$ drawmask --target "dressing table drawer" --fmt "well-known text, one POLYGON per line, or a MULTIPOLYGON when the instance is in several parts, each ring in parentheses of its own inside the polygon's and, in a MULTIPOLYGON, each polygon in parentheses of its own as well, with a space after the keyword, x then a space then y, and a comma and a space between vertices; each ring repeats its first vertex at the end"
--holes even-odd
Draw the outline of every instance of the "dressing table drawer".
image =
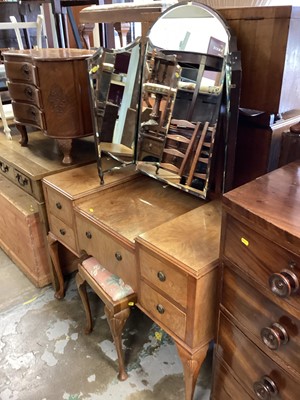
POLYGON ((271 294, 280 298, 300 311, 300 292, 297 288, 300 280, 300 257, 262 236, 234 218, 230 215, 227 215, 227 220, 225 233, 224 256, 241 269, 244 273, 266 289, 271 294))
POLYGON ((41 107, 40 93, 38 89, 34 86, 29 84, 19 83, 15 83, 9 82, 8 85, 9 92, 12 99, 16 101, 24 102, 28 102, 35 105, 39 107, 41 107))
POLYGON ((27 61, 18 62, 12 61, 6 62, 5 60, 5 68, 7 79, 10 81, 14 81, 25 82, 30 83, 37 86, 37 79, 35 71, 35 67, 33 66, 31 62, 25 62, 27 61))
POLYGON ((166 294, 179 304, 184 308, 188 307, 187 306, 187 295, 188 279, 188 275, 183 273, 177 268, 171 267, 165 262, 160 261, 160 260, 142 249, 140 249, 139 253, 140 269, 142 278, 148 281, 157 288, 166 294))
POLYGON ((300 384, 299 380, 293 378, 287 371, 289 369, 283 369, 255 346, 252 342, 221 313, 219 323, 220 323, 217 355, 222 356, 224 361, 231 369, 234 375, 237 376, 239 381, 246 391, 252 394, 253 398, 259 398, 279 400, 294 400, 296 395, 300 390, 300 384), (270 395, 277 390, 278 393, 270 395), (256 393, 260 393, 260 398, 256 393))
POLYGON ((124 280, 124 282, 128 284, 136 291, 137 289, 137 271, 135 255, 133 249, 132 251, 128 249, 118 240, 109 233, 94 225, 86 219, 75 213, 79 251, 85 251, 86 253, 95 257, 101 265, 124 280))
POLYGON ((25 175, 21 172, 16 169, 14 169, 14 183, 15 183, 25 191, 30 194, 33 194, 33 190, 32 183, 31 179, 25 175))
POLYGON ((59 241, 66 245, 70 250, 76 253, 77 253, 77 248, 76 243, 75 234, 72 228, 53 215, 50 214, 48 215, 49 219, 50 229, 53 234, 57 237, 59 241))
POLYGON ((44 120, 44 116, 42 112, 35 105, 31 104, 21 103, 13 101, 12 102, 12 103, 14 115, 16 122, 27 123, 35 126, 41 129, 46 129, 46 126, 44 120))
POLYGON ((64 196, 57 192, 58 191, 53 190, 47 186, 45 186, 46 195, 48 211, 53 215, 60 219, 62 221, 69 225, 73 225, 73 210, 71 201, 64 196))
POLYGON ((235 319, 237 324, 240 324, 246 334, 254 335, 257 341, 261 343, 262 349, 268 352, 269 356, 273 358, 278 357, 296 371, 299 369, 300 361, 300 339, 299 335, 300 329, 300 323, 298 319, 267 298, 255 287, 255 283, 249 280, 249 283, 233 271, 228 267, 224 265, 222 299, 222 304, 235 319))
POLYGON ((184 340, 186 331, 186 314, 178 308, 163 296, 153 289, 143 281, 141 281, 140 299, 140 303, 147 311, 153 315, 154 319, 160 322, 164 326, 176 334, 180 339, 184 340))

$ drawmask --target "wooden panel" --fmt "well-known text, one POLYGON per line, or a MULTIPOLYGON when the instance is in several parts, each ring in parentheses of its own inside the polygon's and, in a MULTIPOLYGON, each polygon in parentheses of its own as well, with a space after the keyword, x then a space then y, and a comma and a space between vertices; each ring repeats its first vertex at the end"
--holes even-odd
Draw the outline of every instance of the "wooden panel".
POLYGON ((43 287, 51 282, 50 271, 46 243, 46 231, 42 221, 40 207, 34 199, 8 180, 0 176, 0 184, 1 188, 0 199, 0 209, 2 210, 0 214, 0 246, 32 282, 39 287, 43 287))
POLYGON ((214 369, 215 373, 213 381, 213 393, 212 400, 231 400, 236 399, 251 400, 252 398, 233 377, 230 373, 224 362, 222 362, 218 356, 215 358, 214 369))
POLYGON ((220 323, 220 327, 217 351, 219 356, 223 356, 224 360, 232 370, 234 375, 239 377, 240 384, 255 398, 255 393, 253 387, 254 383, 259 381, 266 375, 272 379, 278 390, 278 394, 271 398, 275 400, 295 400, 295 396, 300 390, 300 384, 299 380, 295 380, 289 375, 287 371, 283 369, 277 364, 270 359, 262 352, 240 331, 221 313, 220 323))
POLYGON ((76 214, 75 213, 79 251, 83 250, 88 254, 94 256, 99 262, 102 265, 111 272, 117 275, 123 279, 125 283, 129 284, 133 288, 136 293, 137 289, 137 270, 134 252, 126 249, 120 241, 113 239, 113 237, 94 225, 89 221, 76 214))
MULTIPOLYGON (((300 278, 300 257, 290 252, 265 238, 230 216, 228 216, 225 233, 225 242, 224 255, 243 271, 245 275, 250 277, 256 282, 266 289, 272 295, 269 285, 269 279, 272 274, 280 272, 285 269, 290 269, 290 264, 295 262, 295 272, 300 278)), ((300 311, 300 291, 283 300, 300 311)))
POLYGON ((145 308, 152 316, 153 319, 169 329, 177 336, 184 341, 186 329, 186 315, 169 301, 147 285, 145 282, 141 281, 140 300, 141 306, 145 308), (161 311, 160 313, 158 310, 159 306, 161 311))
POLYGON ((298 77, 299 51, 300 19, 300 8, 288 6, 266 7, 243 7, 222 9, 218 10, 226 20, 237 38, 237 47, 241 51, 242 65, 242 81, 240 107, 265 111, 276 114, 295 109, 300 109, 300 102, 298 94, 300 89, 300 85, 298 77))
POLYGON ((185 308, 187 305, 187 274, 182 273, 179 269, 173 267, 165 262, 164 263, 158 259, 142 249, 139 252, 139 258, 141 274, 142 277, 150 282, 163 292, 185 308))
POLYGON ((226 266, 224 269, 223 282, 222 303, 227 310, 232 314, 238 323, 242 326, 244 331, 254 335, 263 348, 275 361, 279 358, 296 371, 299 369, 300 361, 300 339, 299 335, 300 329, 300 322, 296 317, 283 310, 278 306, 259 292, 256 287, 252 287, 243 279, 233 272, 226 266), (280 344, 278 348, 270 351, 261 338, 261 332, 263 328, 268 328, 274 323, 279 324, 286 331, 288 338, 288 342, 280 344))

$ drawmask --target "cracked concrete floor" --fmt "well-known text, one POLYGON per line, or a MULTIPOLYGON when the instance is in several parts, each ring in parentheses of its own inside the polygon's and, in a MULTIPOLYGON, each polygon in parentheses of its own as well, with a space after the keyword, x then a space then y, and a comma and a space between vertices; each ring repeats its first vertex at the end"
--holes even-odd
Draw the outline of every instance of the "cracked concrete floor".
MULTIPOLYGON (((36 289, 4 253, 0 249, 0 400, 163 400, 184 400, 184 389, 182 368, 173 340, 138 309, 134 307, 124 329, 123 340, 127 370, 130 377, 124 382, 118 381, 116 354, 104 313, 102 304, 94 293, 89 293, 95 325, 93 331, 89 336, 83 333, 85 318, 81 302, 76 287, 73 274, 69 280, 65 299, 60 301, 54 299, 52 286, 36 289)), ((211 368, 212 351, 209 352, 200 372, 194 398, 198 400, 208 400, 210 396, 211 368)))

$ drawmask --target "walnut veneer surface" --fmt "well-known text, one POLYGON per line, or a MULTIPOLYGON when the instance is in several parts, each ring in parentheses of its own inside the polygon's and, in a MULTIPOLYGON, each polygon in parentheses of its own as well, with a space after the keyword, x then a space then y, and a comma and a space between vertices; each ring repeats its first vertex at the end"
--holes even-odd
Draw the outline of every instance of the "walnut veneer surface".
POLYGON ((30 125, 42 130, 44 134, 57 140, 64 155, 63 163, 68 164, 72 163, 71 148, 73 139, 93 134, 92 123, 89 101, 87 68, 86 59, 94 52, 89 50, 73 49, 33 49, 31 50, 13 50, 3 53, 9 91, 12 101, 15 123, 21 134, 21 144, 26 147, 28 140, 26 125, 30 125))
POLYGON ((221 246, 222 274, 220 295, 219 317, 212 398, 218 400, 235 398, 252 399, 279 399, 290 400, 298 398, 300 389, 299 354, 300 340, 299 335, 300 299, 299 295, 300 261, 300 162, 294 162, 259 178, 226 194, 224 198, 224 207, 221 246))
MULTIPOLYGON (((50 224, 50 250, 56 241, 62 243, 78 255, 86 253, 95 257, 106 268, 119 276, 135 290, 138 296, 137 305, 151 318, 173 337, 183 364, 185 376, 186 399, 192 399, 196 381, 199 371, 213 337, 216 318, 216 289, 221 220, 220 205, 219 201, 207 202, 196 198, 127 168, 105 175, 105 184, 97 189, 90 180, 91 185, 88 189, 84 177, 90 165, 73 171, 72 182, 68 172, 49 177, 43 181, 50 224), (59 234, 60 229, 72 229, 71 239, 59 234), (60 196, 58 201, 63 208, 58 210, 56 196, 60 196), (67 206, 64 216, 60 216, 60 210, 67 206), (74 215, 65 219, 69 212, 74 215)), ((54 252, 51 257, 56 263, 55 268, 59 275, 60 268, 59 261, 54 252)), ((57 291, 57 297, 63 297, 63 279, 57 291)))

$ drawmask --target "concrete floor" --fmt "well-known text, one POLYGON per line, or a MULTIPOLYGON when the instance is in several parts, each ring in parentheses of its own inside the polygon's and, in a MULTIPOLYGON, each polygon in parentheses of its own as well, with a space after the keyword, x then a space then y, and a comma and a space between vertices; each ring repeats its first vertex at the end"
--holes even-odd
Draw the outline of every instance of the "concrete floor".
MULTIPOLYGON (((4 253, 0 249, 0 400, 138 400, 184 400, 184 389, 182 367, 174 344, 171 338, 137 309, 133 308, 131 315, 124 329, 123 340, 127 370, 130 377, 124 382, 118 381, 116 354, 104 313, 102 304, 94 294, 90 292, 92 311, 95 318, 95 328, 89 336, 83 333, 85 317, 74 279, 74 275, 70 276, 65 299, 60 301, 54 299, 52 286, 36 289, 4 253)), ((208 356, 202 367, 196 389, 194 399, 201 400, 208 400, 210 396, 212 350, 208 352, 208 356)))

